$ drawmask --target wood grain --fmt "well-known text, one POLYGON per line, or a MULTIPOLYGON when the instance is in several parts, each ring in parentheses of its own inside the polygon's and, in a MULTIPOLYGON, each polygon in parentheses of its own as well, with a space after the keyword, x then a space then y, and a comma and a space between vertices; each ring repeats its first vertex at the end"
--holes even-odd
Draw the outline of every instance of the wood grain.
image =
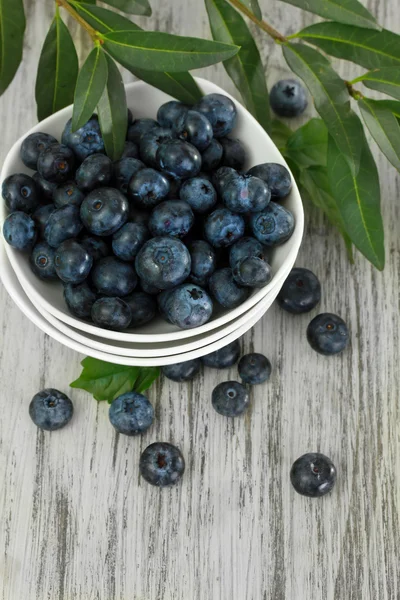
MULTIPOLYGON (((274 307, 242 341, 244 351, 253 349, 267 353, 275 369, 270 383, 252 390, 252 410, 246 417, 232 422, 217 415, 210 406, 210 391, 221 380, 237 377, 236 369, 221 373, 209 370, 191 385, 179 385, 163 380, 150 393, 158 415, 154 428, 140 440, 116 436, 108 421, 106 404, 97 404, 84 392, 69 390, 77 411, 70 426, 52 435, 38 431, 29 420, 28 404, 34 392, 49 385, 68 392, 68 385, 78 374, 81 357, 41 333, 21 314, 0 286, 0 384, 0 600, 229 600, 397 600, 400 596, 400 413, 399 336, 400 198, 399 176, 379 154, 387 259, 386 271, 379 273, 358 256, 354 267, 348 264, 341 240, 312 209, 307 208, 307 231, 297 264, 311 267, 324 282, 321 309, 339 313, 351 325, 351 349, 335 359, 318 356, 308 347, 304 333, 310 317, 293 318, 274 307), (180 445, 188 462, 183 484, 163 492, 147 485, 137 476, 140 450, 154 440, 166 440, 180 445), (323 451, 336 462, 339 476, 334 493, 320 501, 310 501, 293 493, 289 479, 290 465, 300 454, 313 450, 323 451)), ((34 83, 38 54, 53 12, 52 2, 26 1, 28 24, 24 61, 12 86, 0 100, 2 123, 1 158, 14 141, 35 122, 34 83)), ((203 3, 192 0, 152 1, 154 17, 138 23, 174 33, 203 36, 210 35, 203 3)), ((314 20, 311 16, 276 0, 262 1, 264 15, 284 33, 292 33, 314 20)), ((286 70, 280 49, 258 31, 256 35, 271 84, 286 70)), ((370 0, 367 4, 383 25, 400 33, 400 10, 397 0, 370 0)), ((221 65, 200 72, 235 94, 221 65)), ((342 62, 340 72, 352 79, 360 70, 342 62)), ((88 42, 84 33, 77 33, 81 57, 88 42)))

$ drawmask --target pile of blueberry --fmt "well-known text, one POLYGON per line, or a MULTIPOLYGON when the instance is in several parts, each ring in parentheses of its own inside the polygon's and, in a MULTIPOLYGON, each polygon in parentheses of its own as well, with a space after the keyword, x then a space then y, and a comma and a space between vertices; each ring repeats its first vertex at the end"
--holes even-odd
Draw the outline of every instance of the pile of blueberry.
POLYGON ((22 173, 11 175, 3 183, 2 192, 9 214, 3 225, 4 239, 15 248, 29 253, 31 269, 42 281, 62 280, 66 304, 75 317, 91 320, 96 326, 119 331, 149 323, 159 312, 164 319, 182 329, 197 327, 209 321, 217 304, 229 310, 245 301, 252 289, 265 286, 272 278, 268 257, 271 248, 288 240, 294 229, 294 215, 280 203, 289 193, 292 185, 290 173, 281 165, 266 162, 245 171, 246 154, 242 142, 229 136, 236 124, 237 112, 233 101, 221 94, 209 94, 192 108, 173 100, 159 107, 156 120, 145 118, 134 120, 130 111, 127 138, 122 158, 114 163, 106 155, 97 117, 93 116, 82 128, 73 133, 70 119, 66 125, 60 143, 48 133, 33 133, 21 145, 21 159, 28 168, 36 171, 32 176, 22 173))

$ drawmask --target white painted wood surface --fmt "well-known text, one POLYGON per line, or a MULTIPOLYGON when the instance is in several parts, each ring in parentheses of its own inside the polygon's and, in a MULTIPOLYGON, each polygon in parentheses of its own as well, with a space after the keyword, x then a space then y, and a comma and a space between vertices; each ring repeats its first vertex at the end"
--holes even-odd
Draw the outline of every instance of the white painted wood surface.
MULTIPOLYGON (((252 390, 252 408, 245 418, 232 422, 217 415, 210 406, 210 391, 221 380, 237 377, 236 369, 226 372, 208 371, 190 386, 161 380, 150 393, 158 415, 153 429, 140 440, 116 436, 109 424, 106 404, 97 404, 88 394, 67 388, 79 373, 81 357, 41 333, 17 309, 0 286, 1 325, 0 368, 0 599, 5 600, 302 600, 393 600, 400 598, 400 542, 399 267, 399 176, 379 155, 388 266, 380 274, 358 255, 354 267, 348 264, 342 242, 315 211, 307 209, 307 230, 297 265, 310 266, 320 277, 324 288, 321 309, 339 313, 351 325, 352 347, 340 357, 323 358, 308 347, 304 333, 310 317, 294 318, 273 307, 259 325, 243 339, 243 349, 263 351, 269 356, 275 369, 270 383, 252 390), (141 450, 154 440, 168 440, 180 446, 188 462, 182 484, 171 490, 156 490, 138 478, 138 461, 141 450), (300 454, 314 449, 330 455, 338 467, 338 482, 331 496, 313 502, 295 494, 289 482, 290 465, 300 454), (77 411, 70 426, 52 435, 35 429, 27 415, 31 395, 47 385, 69 392, 77 411)), ((34 81, 39 50, 52 15, 53 2, 26 1, 28 25, 24 62, 13 85, 0 100, 2 139, 0 154, 3 158, 14 140, 35 122, 34 81)), ((200 0, 152 0, 154 16, 141 24, 176 33, 203 36, 209 35, 206 13, 200 0)), ((263 0, 264 15, 284 33, 293 33, 313 20, 311 16, 279 1, 263 0)), ((280 51, 262 33, 256 33, 270 83, 286 70, 280 51)), ((400 9, 397 0, 369 0, 368 5, 382 24, 400 33, 400 9)), ((221 66, 206 69, 202 73, 232 92, 233 87, 221 66)), ((360 70, 343 62, 341 72, 351 78, 360 70)), ((78 32, 81 48, 87 43, 85 34, 78 32)))

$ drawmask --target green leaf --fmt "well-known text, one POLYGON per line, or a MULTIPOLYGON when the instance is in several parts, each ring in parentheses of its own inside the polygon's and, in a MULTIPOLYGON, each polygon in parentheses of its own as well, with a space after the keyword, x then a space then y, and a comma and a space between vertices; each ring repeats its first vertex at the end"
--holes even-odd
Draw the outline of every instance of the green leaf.
POLYGON ((88 56, 79 73, 75 91, 72 124, 72 131, 75 131, 84 125, 91 117, 99 101, 107 82, 108 70, 106 56, 100 46, 96 46, 88 56))
POLYGON ((338 148, 331 136, 328 141, 328 175, 332 193, 342 218, 345 229, 354 244, 367 259, 379 269, 383 271, 385 260, 383 224, 380 209, 380 188, 378 171, 363 130, 359 140, 361 152, 360 167, 356 177, 352 172, 346 159, 338 148))
POLYGON ((395 115, 385 107, 381 105, 381 102, 364 98, 358 102, 362 117, 372 136, 383 153, 395 168, 400 171, 400 127, 395 115))
POLYGON ((382 67, 384 68, 373 70, 354 80, 352 83, 356 83, 360 81, 367 87, 381 92, 400 100, 400 69, 397 67, 382 67))
POLYGON ((57 10, 55 18, 51 25, 43 46, 39 61, 35 92, 36 98, 38 119, 42 120, 73 102, 75 87, 79 68, 77 55, 73 41, 68 29, 61 19, 57 10))
POLYGON ((288 139, 293 133, 292 129, 291 129, 282 122, 276 119, 273 119, 271 125, 270 137, 281 152, 284 150, 288 139))
POLYGON ((98 114, 100 126, 107 154, 113 161, 117 160, 121 157, 124 147, 127 129, 127 107, 125 89, 121 75, 114 61, 106 54, 106 58, 108 65, 108 74, 107 83, 102 95, 98 104, 98 114))
POLYGON ((148 389, 161 372, 158 368, 150 367, 144 367, 126 366, 113 364, 90 357, 86 357, 81 363, 83 369, 79 378, 70 384, 70 387, 86 390, 92 394, 97 401, 107 401, 110 403, 116 398, 122 394, 131 391, 136 391, 140 393, 148 389))
POLYGON ((303 126, 297 129, 290 137, 287 141, 285 153, 289 157, 293 159, 300 167, 321 166, 326 166, 328 135, 327 128, 321 119, 314 118, 309 121, 303 126))
POLYGON ((123 12, 131 14, 146 16, 151 16, 152 12, 150 5, 148 0, 103 0, 103 2, 123 12))
MULTIPOLYGON (((176 73, 149 71, 130 67, 122 58, 119 63, 126 68, 135 76, 140 79, 174 97, 182 102, 189 104, 194 104, 201 99, 202 93, 193 77, 188 72, 176 73)), ((101 33, 108 33, 114 31, 118 31, 141 30, 138 26, 119 14, 110 11, 101 7, 93 7, 86 4, 79 3, 72 1, 74 7, 83 18, 93 27, 101 33)))
MULTIPOLYGON (((395 100, 383 100, 375 101, 374 99, 373 103, 377 102, 381 108, 384 108, 389 111, 395 116, 400 118, 400 102, 395 100)), ((367 98, 364 97, 364 100, 371 101, 371 99, 367 98)))
POLYGON ((289 66, 305 83, 309 89, 313 98, 316 109, 322 118, 329 132, 334 139, 339 149, 349 162, 352 171, 355 175, 358 171, 360 160, 360 150, 359 139, 363 132, 362 124, 350 107, 349 93, 345 83, 332 68, 328 60, 317 51, 301 44, 290 44, 283 47, 284 56, 289 66))
POLYGON ((224 0, 205 0, 208 15, 213 38, 217 41, 240 46, 240 50, 235 56, 224 61, 224 67, 240 92, 248 109, 265 129, 269 130, 270 124, 269 100, 264 71, 258 49, 245 21, 239 13, 224 0))
POLYGON ((380 27, 376 22, 375 18, 371 14, 361 3, 356 0, 283 0, 283 1, 307 11, 319 15, 325 19, 369 29, 380 29, 380 27))
POLYGON ((239 47, 201 39, 178 36, 166 33, 141 31, 121 31, 106 34, 104 38, 104 47, 115 59, 125 66, 150 70, 177 72, 205 67, 227 59, 239 52, 239 47))
POLYGON ((26 22, 25 19, 23 0, 0 0, 0 95, 3 94, 13 79, 17 71, 22 59, 24 35, 26 22))
POLYGON ((328 219, 340 232, 345 242, 346 247, 348 251, 351 262, 353 262, 352 253, 352 242, 345 230, 343 220, 333 197, 326 167, 315 166, 301 170, 300 180, 300 184, 305 190, 308 196, 315 206, 322 210, 328 219))
POLYGON ((387 30, 373 31, 342 24, 325 22, 312 25, 299 32, 295 37, 303 39, 307 42, 317 46, 330 55, 356 63, 368 69, 372 69, 384 66, 400 65, 400 36, 387 30))
POLYGON ((262 20, 262 13, 259 5, 258 0, 241 0, 242 4, 246 6, 256 17, 258 20, 262 20))

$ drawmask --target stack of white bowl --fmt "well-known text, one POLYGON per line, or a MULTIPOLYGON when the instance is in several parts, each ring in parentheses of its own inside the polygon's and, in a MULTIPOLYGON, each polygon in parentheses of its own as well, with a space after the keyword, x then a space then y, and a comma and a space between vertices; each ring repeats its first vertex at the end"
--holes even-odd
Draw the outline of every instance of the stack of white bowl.
MULTIPOLYGON (((121 332, 108 331, 71 315, 63 299, 63 286, 59 283, 46 283, 37 278, 31 270, 27 256, 13 249, 2 240, 0 251, 0 261, 1 277, 4 285, 19 308, 41 329, 65 345, 77 351, 102 360, 123 365, 152 366, 176 363, 202 356, 220 348, 242 335, 259 321, 274 301, 283 283, 293 266, 301 243, 304 223, 303 207, 298 189, 293 179, 292 191, 284 201, 284 206, 291 210, 295 218, 295 230, 289 241, 271 251, 272 281, 265 287, 254 291, 243 304, 232 310, 216 310, 211 321, 196 329, 180 330, 159 317, 142 327, 121 332)), ((263 129, 244 107, 233 98, 238 112, 237 126, 233 135, 242 141, 246 148, 248 168, 259 163, 272 162, 286 164, 278 149, 263 129)), ((19 155, 20 146, 24 138, 31 133, 39 131, 47 132, 60 140, 65 123, 72 116, 72 107, 67 107, 38 124, 17 141, 9 153, 4 163, 1 175, 1 181, 11 174, 19 172, 31 173, 23 164, 19 155)), ((128 105, 136 118, 145 117, 155 118, 159 106, 172 98, 141 81, 126 86, 128 105)), ((197 81, 204 93, 215 93, 230 95, 211 82, 198 78, 197 81)), ((4 204, 0 202, 0 222, 4 221, 6 214, 4 204)))

